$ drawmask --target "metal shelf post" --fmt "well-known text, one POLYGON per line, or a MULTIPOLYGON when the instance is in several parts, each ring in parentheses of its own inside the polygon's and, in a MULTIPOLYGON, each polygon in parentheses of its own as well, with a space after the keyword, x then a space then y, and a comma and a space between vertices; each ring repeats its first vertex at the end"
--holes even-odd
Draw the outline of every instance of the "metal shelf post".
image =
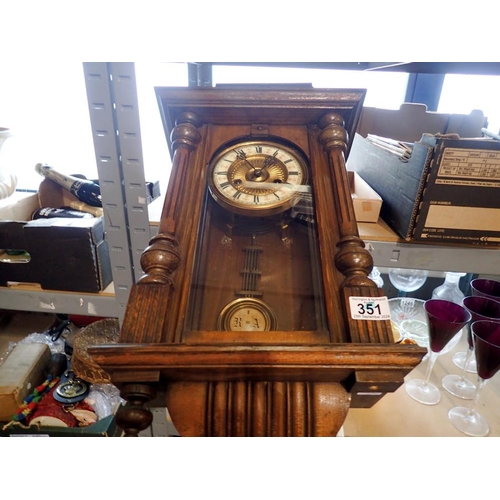
POLYGON ((83 64, 89 110, 97 167, 103 202, 106 232, 110 250, 115 296, 118 306, 120 322, 123 318, 131 286, 141 277, 140 257, 150 240, 146 187, 143 162, 138 104, 134 63, 114 63, 88 62, 83 64))

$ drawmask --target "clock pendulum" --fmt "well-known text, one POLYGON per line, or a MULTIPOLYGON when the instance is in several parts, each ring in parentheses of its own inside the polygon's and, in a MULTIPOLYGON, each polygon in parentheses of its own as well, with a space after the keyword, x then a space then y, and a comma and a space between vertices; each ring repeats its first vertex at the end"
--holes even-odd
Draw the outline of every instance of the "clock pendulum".
POLYGON ((235 293, 239 298, 232 301, 225 306, 219 315, 217 322, 217 329, 227 331, 268 331, 277 329, 277 319, 276 315, 271 307, 259 297, 262 297, 263 293, 258 291, 257 285, 260 278, 261 272, 259 268, 259 264, 260 254, 264 249, 256 244, 256 237, 254 233, 251 238, 251 245, 243 247, 244 257, 244 265, 241 272, 242 278, 242 288, 235 293))

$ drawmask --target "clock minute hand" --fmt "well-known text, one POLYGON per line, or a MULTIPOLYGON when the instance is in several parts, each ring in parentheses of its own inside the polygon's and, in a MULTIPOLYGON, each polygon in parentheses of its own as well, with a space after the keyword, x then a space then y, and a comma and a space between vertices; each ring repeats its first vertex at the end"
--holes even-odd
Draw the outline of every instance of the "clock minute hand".
POLYGON ((244 159, 247 164, 253 169, 255 169, 255 167, 256 166, 252 165, 246 158, 244 159))
POLYGON ((255 168, 254 165, 253 165, 247 160, 245 151, 240 150, 235 150, 236 156, 237 160, 241 160, 245 161, 253 170, 255 168))

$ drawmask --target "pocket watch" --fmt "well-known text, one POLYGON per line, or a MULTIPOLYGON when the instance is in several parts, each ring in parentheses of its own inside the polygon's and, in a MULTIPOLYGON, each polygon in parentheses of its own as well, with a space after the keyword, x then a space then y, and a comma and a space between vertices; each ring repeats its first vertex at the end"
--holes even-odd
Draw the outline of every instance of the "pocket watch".
POLYGON ((229 147, 224 149, 217 154, 209 166, 208 182, 210 191, 215 200, 223 207, 235 213, 250 216, 269 216, 285 211, 296 203, 304 191, 307 180, 307 169, 305 160, 298 151, 277 141, 260 141, 250 140, 238 142, 229 147))

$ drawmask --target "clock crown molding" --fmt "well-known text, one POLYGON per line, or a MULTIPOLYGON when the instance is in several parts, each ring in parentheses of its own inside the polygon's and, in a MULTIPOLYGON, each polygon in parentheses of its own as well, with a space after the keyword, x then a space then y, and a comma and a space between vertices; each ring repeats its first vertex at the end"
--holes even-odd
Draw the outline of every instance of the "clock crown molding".
POLYGON ((219 125, 234 125, 252 123, 258 123, 270 125, 307 125, 320 122, 324 115, 333 112, 340 116, 346 133, 346 143, 349 150, 362 109, 366 94, 366 89, 333 89, 295 88, 261 88, 257 86, 223 88, 215 87, 155 87, 155 92, 159 103, 168 143, 171 148, 171 134, 180 115, 188 112, 195 116, 199 123, 211 123, 219 125))

